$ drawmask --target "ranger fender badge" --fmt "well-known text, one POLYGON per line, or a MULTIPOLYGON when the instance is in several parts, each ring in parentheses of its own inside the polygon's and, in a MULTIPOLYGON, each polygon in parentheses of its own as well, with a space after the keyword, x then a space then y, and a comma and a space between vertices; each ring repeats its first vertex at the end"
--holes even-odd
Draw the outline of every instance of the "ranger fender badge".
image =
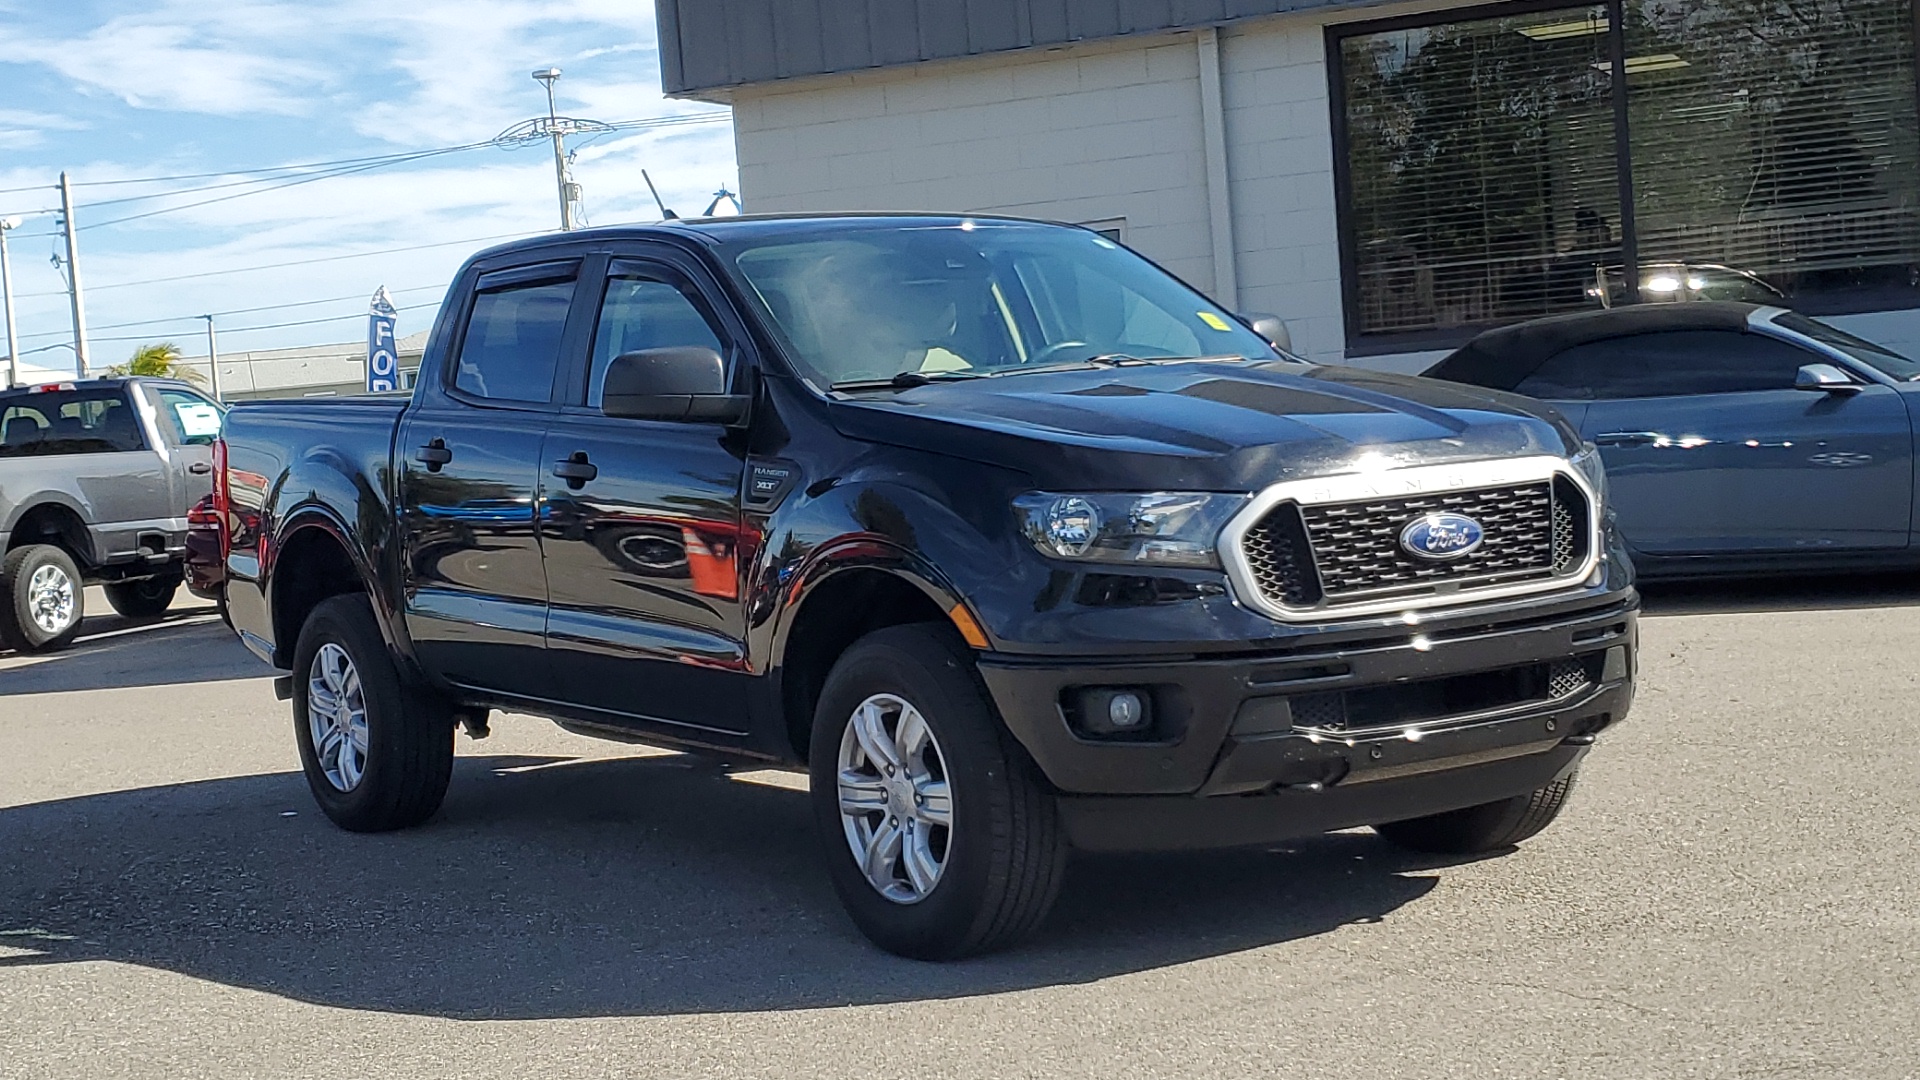
POLYGON ((778 506, 792 488, 799 476, 799 467, 791 462, 773 460, 751 460, 747 471, 744 501, 746 510, 769 511, 778 506))
POLYGON ((1419 559, 1431 561, 1445 561, 1461 558, 1478 549, 1485 540, 1485 529, 1474 519, 1455 513, 1433 513, 1416 518, 1405 526, 1400 535, 1400 546, 1409 554, 1419 559))

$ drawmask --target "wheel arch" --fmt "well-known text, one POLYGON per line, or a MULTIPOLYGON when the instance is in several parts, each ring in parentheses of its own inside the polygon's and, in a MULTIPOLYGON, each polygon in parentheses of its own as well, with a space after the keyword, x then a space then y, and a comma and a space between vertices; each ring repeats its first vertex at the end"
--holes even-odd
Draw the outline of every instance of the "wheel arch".
POLYGON ((76 501, 61 492, 43 492, 22 500, 6 525, 6 551, 32 543, 50 543, 60 547, 86 572, 97 564, 93 551, 92 534, 86 523, 86 510, 76 501))
POLYGON ((786 591, 773 648, 780 705, 789 748, 798 760, 806 760, 815 706, 829 670, 846 648, 865 634, 887 627, 915 623, 936 623, 954 627, 962 620, 973 624, 965 604, 948 586, 905 551, 866 540, 816 552, 786 591))
POLYGON ((273 662, 283 668, 290 666, 300 630, 316 606, 333 596, 366 593, 388 648, 401 656, 407 652, 397 623, 384 602, 377 576, 348 529, 331 511, 317 506, 299 510, 279 533, 279 538, 262 561, 262 575, 268 582, 267 599, 274 639, 273 662))

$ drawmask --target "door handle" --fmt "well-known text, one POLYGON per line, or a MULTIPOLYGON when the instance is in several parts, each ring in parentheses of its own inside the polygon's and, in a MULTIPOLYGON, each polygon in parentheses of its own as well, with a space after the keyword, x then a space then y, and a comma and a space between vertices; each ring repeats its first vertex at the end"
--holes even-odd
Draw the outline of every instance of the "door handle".
POLYGON ((570 489, 578 490, 598 475, 598 468, 591 463, 586 452, 577 450, 569 458, 555 462, 551 475, 566 481, 570 489))
POLYGON ((1639 446, 1650 445, 1663 441, 1666 437, 1657 432, 1611 432, 1594 436, 1592 441, 1599 446, 1639 446))
POLYGON ((188 467, 189 473, 196 475, 206 475, 211 473, 212 467, 210 463, 206 462, 193 462, 188 467))
POLYGON ((415 455, 416 460, 426 465, 428 471, 436 473, 453 459, 453 454, 442 438, 434 438, 429 443, 418 448, 415 455))

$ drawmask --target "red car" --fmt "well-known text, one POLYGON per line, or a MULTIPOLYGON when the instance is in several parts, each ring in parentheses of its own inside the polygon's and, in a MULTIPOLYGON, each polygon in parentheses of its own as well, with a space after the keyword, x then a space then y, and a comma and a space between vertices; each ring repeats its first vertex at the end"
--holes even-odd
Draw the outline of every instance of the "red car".
POLYGON ((193 595, 217 602, 223 622, 228 619, 225 591, 226 573, 221 547, 220 522, 213 504, 213 497, 210 493, 189 509, 184 565, 186 586, 193 595))

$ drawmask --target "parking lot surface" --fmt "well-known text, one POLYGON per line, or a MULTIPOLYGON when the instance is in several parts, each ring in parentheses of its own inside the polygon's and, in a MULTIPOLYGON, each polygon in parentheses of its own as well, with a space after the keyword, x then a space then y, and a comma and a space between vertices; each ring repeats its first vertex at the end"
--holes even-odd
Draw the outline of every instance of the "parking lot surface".
POLYGON ((573 737, 534 717, 501 717, 487 741, 465 739, 445 810, 421 830, 373 837, 341 833, 316 812, 298 772, 286 706, 273 700, 267 675, 204 607, 185 600, 158 626, 95 618, 75 650, 47 657, 0 656, 0 1078, 21 1077, 927 1077, 1835 1077, 1900 1080, 1920 1075, 1920 739, 1920 579, 1896 576, 1797 586, 1686 587, 1650 595, 1637 711, 1591 755, 1574 803, 1556 827, 1515 854, 1453 864, 1403 855, 1362 831, 1268 851, 1077 860, 1056 913, 1033 942, 1013 952, 945 967, 904 961, 871 948, 843 917, 815 857, 815 840, 798 778, 573 737))

